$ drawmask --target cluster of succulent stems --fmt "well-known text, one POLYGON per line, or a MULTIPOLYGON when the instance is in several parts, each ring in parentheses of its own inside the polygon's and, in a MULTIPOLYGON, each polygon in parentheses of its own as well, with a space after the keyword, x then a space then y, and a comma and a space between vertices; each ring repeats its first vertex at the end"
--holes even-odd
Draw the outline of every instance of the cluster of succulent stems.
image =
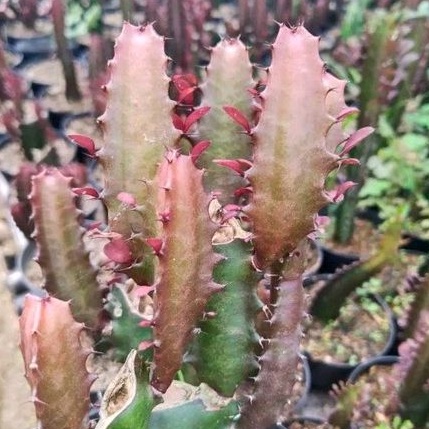
POLYGON ((64 406, 59 392, 63 386, 50 383, 58 371, 67 371, 67 382, 76 388, 71 415, 77 429, 84 418, 92 379, 84 367, 88 351, 77 339, 84 323, 98 339, 105 323, 101 310, 104 304, 131 282, 138 297, 150 298, 153 316, 144 316, 128 309, 112 322, 111 342, 125 338, 120 347, 129 351, 127 363, 106 393, 98 428, 155 427, 163 418, 171 423, 180 415, 193 420, 194 427, 258 429, 283 421, 296 376, 301 338, 301 323, 306 311, 302 281, 305 268, 307 239, 317 230, 320 210, 329 203, 340 201, 353 182, 347 182, 334 189, 325 189, 326 176, 343 165, 357 165, 358 161, 346 155, 373 131, 368 126, 346 135, 341 120, 357 111, 344 103, 345 82, 328 73, 318 54, 318 39, 301 26, 291 28, 282 24, 272 48, 272 62, 257 87, 246 47, 238 40, 223 40, 211 51, 211 60, 200 88, 202 94, 200 106, 195 106, 193 94, 198 84, 187 76, 176 76, 177 103, 168 97, 171 80, 166 73, 168 59, 164 52, 164 39, 149 25, 140 28, 126 23, 116 42, 114 58, 109 62, 110 81, 106 84, 107 109, 97 121, 103 132, 103 143, 78 135, 70 137, 101 165, 104 177, 103 193, 89 187, 70 187, 70 179, 54 169, 45 169, 34 176, 31 198, 39 260, 46 278, 44 286, 52 298, 29 298, 21 320, 23 352, 27 377, 33 389, 38 418, 44 428, 55 427, 53 414, 64 406), (229 401, 215 412, 192 402, 165 410, 155 408, 184 364, 193 368, 192 382, 206 383, 229 401), (75 196, 100 199, 107 209, 107 226, 84 231, 80 227, 81 214, 74 206, 75 196), (108 284, 100 284, 80 238, 85 235, 104 241, 101 270, 110 274, 108 284), (63 320, 67 334, 57 332, 60 300, 70 301, 71 315, 63 320), (264 305, 257 296, 257 286, 263 278, 268 281, 269 301, 264 305), (53 370, 51 360, 46 357, 54 347, 68 363, 53 370), (44 341, 45 334, 67 336, 67 345, 58 350, 59 340, 44 341), (127 391, 119 404, 114 392, 127 391))

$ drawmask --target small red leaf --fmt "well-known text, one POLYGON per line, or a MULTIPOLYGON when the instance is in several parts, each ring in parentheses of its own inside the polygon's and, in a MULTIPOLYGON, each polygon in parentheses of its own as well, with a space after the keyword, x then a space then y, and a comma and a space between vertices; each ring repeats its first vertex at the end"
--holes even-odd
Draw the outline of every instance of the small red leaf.
POLYGON ((172 119, 174 127, 179 130, 183 132, 184 132, 185 126, 184 122, 180 116, 176 114, 172 114, 172 119))
POLYGON ((141 327, 148 328, 146 327, 151 327, 152 325, 152 321, 150 320, 143 319, 145 320, 140 321, 138 325, 141 327))
POLYGON ((180 103, 184 102, 186 104, 192 104, 192 99, 190 99, 191 94, 192 95, 196 88, 195 87, 191 87, 180 91, 177 102, 180 103))
POLYGON ((244 176, 246 170, 247 170, 252 166, 251 162, 244 159, 228 160, 229 159, 221 160, 214 160, 212 161, 218 165, 228 168, 237 173, 241 176, 244 176))
POLYGON ((209 112, 210 108, 211 107, 205 106, 199 108, 194 110, 186 119, 184 124, 184 128, 183 130, 185 133, 189 131, 190 127, 196 122, 209 112))
POLYGON ((234 204, 226 204, 222 209, 222 223, 225 222, 230 219, 237 216, 241 211, 242 210, 241 206, 234 204))
POLYGON ((122 264, 126 264, 131 263, 133 259, 132 254, 127 242, 121 237, 114 239, 105 245, 103 250, 107 257, 114 262, 122 264))
POLYGON ((80 188, 72 188, 72 190, 76 195, 83 196, 88 196, 92 198, 97 199, 99 198, 99 194, 94 188, 88 187, 84 187, 80 188))
POLYGON ((94 221, 92 222, 87 225, 87 229, 88 231, 91 230, 100 229, 98 228, 102 225, 102 221, 94 221))
POLYGON ((224 106, 223 109, 228 115, 246 131, 246 133, 250 134, 251 133, 251 129, 250 124, 248 120, 239 110, 232 106, 224 106))
POLYGON ((138 297, 142 297, 147 295, 155 289, 155 287, 153 286, 138 286, 135 291, 135 295, 138 297))
POLYGON ((343 200, 344 196, 344 194, 351 188, 353 187, 358 183, 350 181, 346 181, 338 186, 332 191, 328 192, 328 196, 329 196, 332 202, 339 202, 343 200))
POLYGON ((239 197, 248 195, 252 193, 253 191, 251 187, 241 187, 234 192, 234 196, 239 197))
POLYGON ((346 141, 343 148, 340 153, 339 156, 343 156, 348 153, 355 147, 364 139, 374 132, 374 128, 372 127, 365 127, 358 130, 349 137, 346 141))
POLYGON ((360 165, 360 161, 358 159, 354 158, 344 158, 339 160, 339 164, 340 166, 345 165, 360 165))
POLYGON ((69 138, 77 145, 82 148, 86 150, 91 157, 94 157, 96 152, 95 145, 94 141, 90 138, 86 136, 80 135, 68 135, 69 138))
POLYGON ((172 77, 172 81, 177 91, 177 102, 186 104, 191 105, 193 104, 194 100, 193 94, 197 87, 198 82, 196 76, 192 74, 177 74, 172 77))
POLYGON ((153 347, 154 344, 153 341, 144 341, 139 344, 138 349, 140 351, 144 351, 152 347, 153 347))
POLYGON ((149 238, 145 240, 147 244, 151 247, 156 255, 157 255, 161 254, 161 250, 163 245, 163 240, 160 238, 149 238))
POLYGON ((317 228, 322 228, 322 229, 327 226, 328 226, 331 220, 328 216, 323 216, 317 215, 315 219, 315 224, 317 228))
POLYGON ((117 195, 117 199, 124 204, 131 207, 135 207, 136 206, 136 202, 135 198, 132 194, 125 192, 121 192, 117 195))
POLYGON ((223 223, 237 216, 239 212, 235 211, 231 211, 223 213, 222 218, 222 223, 223 223))
POLYGON ((228 204, 223 207, 223 210, 228 212, 231 211, 241 211, 241 207, 239 205, 233 204, 228 204))
POLYGON ((211 143, 207 140, 204 140, 199 142, 192 148, 191 153, 191 158, 193 163, 197 162, 196 161, 203 152, 209 147, 211 143))
POLYGON ((196 76, 195 75, 191 73, 186 73, 188 74, 176 74, 172 76, 172 80, 173 82, 179 90, 182 90, 190 86, 194 87, 197 86, 198 81, 196 76))
POLYGON ((254 88, 248 88, 247 91, 253 96, 258 96, 260 95, 258 91, 254 88))
POLYGON ((346 107, 338 114, 336 119, 339 121, 343 120, 343 119, 352 114, 359 113, 359 109, 355 107, 346 107))

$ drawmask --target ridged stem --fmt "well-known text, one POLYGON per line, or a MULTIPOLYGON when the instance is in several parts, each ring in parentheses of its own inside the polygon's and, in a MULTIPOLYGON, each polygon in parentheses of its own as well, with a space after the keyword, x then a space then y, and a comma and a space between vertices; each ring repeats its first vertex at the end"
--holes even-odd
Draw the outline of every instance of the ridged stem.
POLYGON ((89 261, 89 256, 84 247, 82 240, 83 230, 78 222, 79 215, 74 202, 74 196, 69 186, 71 179, 64 177, 58 170, 48 170, 34 176, 31 198, 35 228, 35 236, 37 240, 39 252, 38 259, 46 278, 44 286, 48 292, 63 300, 71 301, 71 306, 74 316, 79 322, 83 322, 92 329, 100 328, 102 304, 101 295, 94 270, 89 261))
POLYGON ((108 208, 109 226, 112 231, 121 234, 128 242, 134 263, 125 271, 139 284, 152 284, 154 280, 155 261, 150 247, 146 244, 145 239, 157 236, 160 226, 155 207, 156 203, 156 190, 153 183, 157 167, 163 158, 166 147, 173 147, 181 134, 172 125, 171 114, 174 104, 168 97, 169 78, 166 74, 167 58, 164 52, 164 39, 156 33, 152 25, 140 27, 125 23, 122 31, 116 42, 114 59, 109 62, 111 78, 105 88, 108 98, 106 111, 98 120, 103 129, 104 145, 98 154, 104 170, 105 183, 103 198, 108 208), (130 193, 135 200, 134 208, 127 207, 117 198, 121 192, 130 193))
POLYGON ((220 260, 213 251, 211 241, 217 226, 210 219, 208 210, 209 198, 204 192, 202 184, 203 172, 194 166, 191 157, 179 155, 177 151, 169 151, 159 169, 156 182, 159 188, 158 197, 158 212, 163 219, 162 245, 157 250, 160 264, 160 272, 155 294, 154 335, 154 366, 152 384, 158 391, 165 392, 182 364, 183 355, 192 337, 193 332, 203 315, 204 309, 210 296, 222 288, 212 280, 213 267, 220 260))
POLYGON ((198 161, 198 165, 206 169, 204 180, 205 188, 210 191, 221 191, 220 202, 225 203, 234 201, 233 193, 239 188, 245 186, 246 182, 238 174, 228 171, 212 162, 216 159, 251 159, 251 137, 242 133, 241 129, 226 113, 223 109, 224 106, 231 106, 237 109, 250 121, 252 112, 252 99, 248 90, 254 85, 252 78, 252 69, 247 50, 243 43, 236 39, 228 40, 224 39, 212 49, 210 62, 207 68, 207 74, 201 88, 203 95, 201 104, 211 108, 207 115, 202 118, 198 128, 201 139, 210 140, 211 144, 198 161))
MULTIPOLYGON (((274 272, 270 275, 276 279, 272 281, 272 286, 277 289, 277 302, 271 306, 275 313, 267 322, 269 326, 269 338, 265 339, 263 353, 259 360, 261 368, 255 380, 254 392, 249 396, 249 401, 242 407, 242 416, 238 423, 238 429, 267 428, 276 423, 281 423, 286 416, 287 406, 296 378, 299 350, 302 335, 301 324, 305 309, 304 290, 302 286, 302 274, 304 270, 305 253, 302 246, 287 259, 278 275, 274 272)), ((273 272, 281 267, 273 267, 273 272)))
POLYGON ((32 400, 35 406, 40 427, 44 429, 81 429, 84 419, 89 409, 89 390, 94 378, 88 372, 86 368, 86 362, 91 350, 85 348, 81 343, 81 337, 84 326, 76 322, 71 315, 70 304, 52 297, 42 298, 27 295, 22 315, 20 319, 21 345, 20 345, 24 360, 26 377, 32 389, 32 400))

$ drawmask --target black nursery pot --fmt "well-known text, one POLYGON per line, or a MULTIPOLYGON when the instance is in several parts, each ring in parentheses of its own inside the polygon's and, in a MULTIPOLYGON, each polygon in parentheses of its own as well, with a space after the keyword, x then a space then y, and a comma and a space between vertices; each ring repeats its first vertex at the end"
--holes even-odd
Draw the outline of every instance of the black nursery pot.
POLYGON ((46 296, 46 291, 34 285, 26 276, 25 271, 26 266, 30 260, 32 260, 35 254, 35 243, 29 241, 27 245, 20 254, 17 254, 9 267, 9 271, 7 277, 6 285, 12 294, 13 296, 13 304, 18 315, 21 315, 24 307, 25 299, 26 295, 30 294, 36 296, 42 297, 46 296))
POLYGON ((338 269, 357 261, 360 259, 358 255, 352 254, 343 253, 321 246, 322 256, 322 262, 320 267, 317 273, 324 274, 331 274, 335 273, 338 269))
MULTIPOLYGON (((337 362, 327 362, 312 357, 310 353, 304 352, 307 357, 309 366, 311 373, 311 390, 327 392, 331 390, 332 385, 337 384, 341 381, 346 381, 356 369, 365 362, 367 362, 367 358, 362 363, 352 364, 337 362)), ((388 318, 389 322, 389 334, 384 347, 377 355, 370 359, 382 358, 393 353, 397 347, 397 337, 398 327, 396 319, 392 311, 383 298, 378 295, 372 295, 372 297, 380 306, 388 318)))
POLYGON ((324 391, 330 391, 333 385, 338 383, 340 381, 347 380, 352 372, 357 366, 357 365, 342 363, 328 363, 321 360, 315 359, 308 353, 306 353, 308 358, 312 379, 311 387, 313 390, 324 391))
POLYGON ((27 59, 32 57, 47 58, 52 55, 55 51, 56 47, 54 39, 51 34, 23 38, 7 36, 6 41, 6 48, 11 51, 17 53, 21 54, 27 59))
POLYGON ((406 233, 402 235, 405 240, 404 244, 400 246, 400 249, 415 253, 429 254, 429 239, 425 239, 421 238, 416 235, 410 233, 406 233))
POLYGON ((387 355, 385 356, 379 356, 368 360, 358 365, 350 374, 348 378, 348 382, 352 383, 356 383, 356 382, 362 375, 366 373, 374 366, 390 366, 395 364, 399 362, 399 356, 387 355))

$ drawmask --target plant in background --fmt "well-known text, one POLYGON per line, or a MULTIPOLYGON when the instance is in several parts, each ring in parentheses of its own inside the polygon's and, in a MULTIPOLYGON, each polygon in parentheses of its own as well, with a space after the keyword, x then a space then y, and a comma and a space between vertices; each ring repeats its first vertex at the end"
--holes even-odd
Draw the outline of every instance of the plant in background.
POLYGON ((361 200, 358 206, 376 208, 381 218, 386 219, 392 216, 398 206, 406 206, 408 210, 407 223, 404 228, 423 237, 427 235, 429 230, 429 204, 426 196, 428 192, 429 166, 423 161, 428 155, 428 142, 427 133, 429 126, 427 120, 428 104, 419 105, 416 99, 416 103, 410 101, 412 112, 405 111, 399 134, 391 127, 384 116, 381 117, 379 133, 387 142, 386 146, 380 148, 375 155, 369 158, 367 164, 369 176, 360 194, 361 200))
POLYGON ((67 0, 66 4, 67 10, 65 18, 66 34, 67 38, 72 39, 91 33, 101 33, 103 24, 102 21, 102 6, 99 0, 80 1, 72 0, 67 0))
POLYGON ((55 138, 52 128, 47 119, 47 113, 43 107, 42 102, 29 95, 29 89, 27 84, 22 77, 8 66, 3 46, 0 42, 0 101, 2 102, 0 108, 0 118, 7 132, 14 141, 19 141, 23 150, 26 159, 30 161, 34 160, 35 150, 42 149, 51 141, 55 138))
POLYGON ((173 58, 180 73, 191 73, 195 72, 195 67, 200 65, 201 59, 199 56, 204 52, 206 46, 210 46, 211 42, 210 36, 205 31, 204 26, 210 14, 212 6, 210 1, 206 0, 183 0, 179 2, 172 0, 150 0, 146 2, 145 11, 147 22, 155 22, 155 27, 159 33, 164 35, 170 39, 166 41, 166 51, 169 56, 173 58))
POLYGON ((99 0, 91 0, 88 2, 71 0, 67 2, 67 11, 65 19, 66 33, 67 39, 72 40, 84 36, 89 36, 88 49, 88 71, 89 91, 92 99, 94 114, 97 116, 104 112, 106 105, 106 95, 102 88, 108 80, 108 75, 106 69, 107 61, 111 57, 113 49, 113 43, 103 33, 104 28, 102 18, 102 5, 99 0))
POLYGON ((312 302, 309 313, 325 324, 335 319, 339 316, 341 308, 349 296, 359 287, 378 273, 385 267, 394 263, 398 257, 397 251, 401 241, 401 234, 403 229, 404 213, 398 215, 398 209, 384 226, 384 234, 379 245, 378 251, 366 260, 362 261, 358 261, 341 269, 331 276, 324 285, 317 293, 312 302))
POLYGON ((57 47, 57 54, 62 64, 65 82, 65 93, 67 100, 76 102, 81 100, 82 96, 78 84, 75 67, 73 62, 73 58, 69 48, 67 39, 65 35, 65 18, 66 4, 65 0, 52 0, 52 19, 54 27, 54 34, 57 47))
MULTIPOLYGON (((78 195, 101 198, 107 209, 107 228, 95 227, 85 234, 103 242, 98 259, 99 284, 80 242, 78 215, 73 207, 73 196, 61 174, 50 169, 33 178, 32 202, 41 263, 46 275, 46 288, 70 301, 74 318, 85 321, 96 339, 106 322, 100 310, 103 291, 110 291, 112 344, 120 342, 122 357, 129 341, 127 361, 104 395, 98 429, 142 428, 265 428, 286 418, 287 404, 296 376, 305 303, 302 281, 306 263, 307 236, 317 231, 319 210, 330 202, 340 201, 352 182, 327 191, 324 186, 328 174, 344 164, 357 163, 345 155, 373 130, 367 126, 349 136, 343 133, 342 120, 357 109, 347 107, 343 96, 345 83, 327 72, 318 53, 318 39, 299 26, 291 28, 281 25, 272 49, 272 61, 262 93, 252 88, 251 66, 239 41, 221 42, 214 50, 203 88, 202 105, 174 112, 175 104, 168 96, 170 83, 163 40, 151 26, 135 27, 126 23, 116 43, 114 59, 109 62, 110 80, 105 87, 108 99, 106 111, 98 120, 105 138, 100 150, 90 137, 70 136, 93 157, 98 158, 104 173, 103 193, 87 187, 72 189, 78 195), (198 385, 192 400, 156 408, 181 368, 187 390, 192 382, 198 385), (234 203, 220 205, 212 191, 231 193, 231 179, 219 180, 221 173, 209 175, 204 185, 202 167, 242 176, 234 203), (256 295, 257 284, 262 279, 269 289, 269 303, 262 309, 256 295), (146 302, 147 312, 131 311, 132 298, 146 302), (252 152, 232 147, 237 138, 242 146, 252 143, 252 152), (252 115, 247 89, 251 90, 257 115, 252 115), (255 330, 256 317, 263 318, 263 334, 255 330), (229 88, 241 90, 217 94, 209 88, 229 88), (217 167, 209 165, 216 156, 217 167), (223 135, 215 127, 225 127, 223 135), (135 352, 136 337, 141 341, 135 352), (59 230, 53 234, 52 222, 59 230)), ((29 299, 22 317, 22 346, 28 378, 33 390, 38 418, 45 428, 58 421, 51 413, 61 406, 58 391, 79 384, 60 416, 65 422, 70 416, 70 429, 77 429, 85 417, 89 380, 85 368, 86 350, 81 351, 75 334, 68 335, 70 346, 62 352, 55 341, 48 343, 69 365, 52 364, 44 337, 60 335, 57 328, 78 332, 75 324, 64 317, 64 327, 55 321, 56 309, 64 305, 49 297, 36 301, 29 299)), ((180 103, 195 90, 192 86, 179 96, 180 103)))
POLYGON ((38 0, 12 0, 6 2, 6 6, 12 11, 17 19, 25 25, 28 29, 34 29, 36 21, 38 17, 38 0))
POLYGON ((428 312, 427 299, 420 301, 425 292, 427 293, 429 282, 427 275, 421 282, 409 315, 410 336, 399 347, 399 362, 393 366, 392 370, 368 383, 363 377, 355 383, 339 389, 339 403, 329 419, 331 424, 342 429, 346 429, 355 425, 369 425, 386 421, 390 422, 395 428, 401 421, 403 425, 410 425, 416 429, 425 428, 429 419, 429 394, 427 388, 427 384, 429 380, 429 357, 428 312))
MULTIPOLYGON (((403 14, 401 10, 393 10, 389 12, 376 9, 368 25, 365 57, 362 69, 359 100, 360 111, 357 121, 359 127, 378 124, 380 116, 392 102, 401 105, 407 97, 406 92, 399 93, 396 88, 407 79, 411 64, 417 60, 418 56, 412 50, 415 46, 404 37, 405 27, 403 23, 403 14)), ((365 148, 359 147, 354 149, 351 155, 359 159, 364 168, 358 170, 352 166, 347 169, 347 180, 352 180, 360 183, 347 196, 337 209, 335 213, 335 223, 334 240, 339 243, 348 243, 353 235, 355 214, 360 190, 364 184, 367 173, 367 163, 369 158, 374 155, 379 147, 384 144, 382 137, 378 134, 372 134, 365 148)))

